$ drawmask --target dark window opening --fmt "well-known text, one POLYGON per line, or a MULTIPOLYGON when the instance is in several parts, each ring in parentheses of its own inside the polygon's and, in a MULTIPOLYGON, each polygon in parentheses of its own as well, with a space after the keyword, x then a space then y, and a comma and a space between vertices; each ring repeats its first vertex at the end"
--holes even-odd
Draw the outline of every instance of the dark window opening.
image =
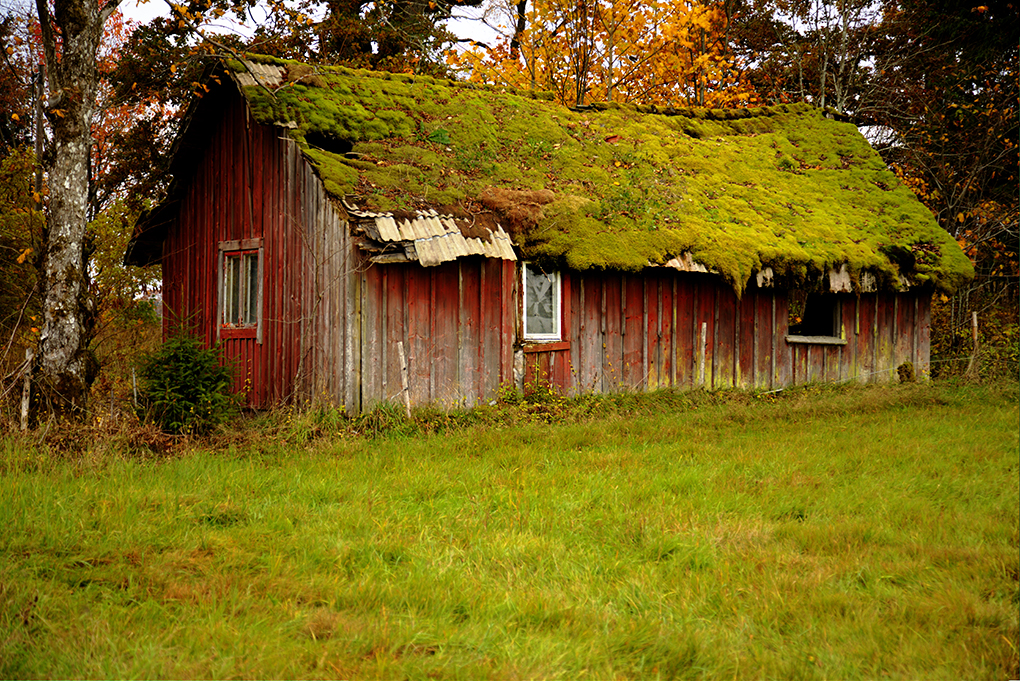
POLYGON ((837 296, 833 294, 826 294, 806 293, 802 291, 791 291, 789 299, 789 335, 794 336, 829 337, 840 337, 842 333, 840 322, 840 306, 837 296))

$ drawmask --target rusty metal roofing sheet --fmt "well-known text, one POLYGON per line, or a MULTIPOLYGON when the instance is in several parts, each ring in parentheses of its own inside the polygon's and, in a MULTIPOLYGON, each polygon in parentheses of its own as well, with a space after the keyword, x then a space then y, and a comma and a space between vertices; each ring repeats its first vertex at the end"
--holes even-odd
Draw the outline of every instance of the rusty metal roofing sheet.
POLYGON ((239 85, 246 87, 252 86, 260 84, 272 89, 278 88, 284 81, 284 68, 279 66, 268 64, 261 64, 248 61, 243 62, 248 70, 248 73, 234 73, 235 77, 239 85))
POLYGON ((377 232, 380 241, 392 243, 404 243, 409 258, 416 258, 424 266, 432 266, 470 255, 481 255, 493 259, 517 260, 512 240, 499 224, 488 238, 464 237, 454 215, 440 215, 436 210, 419 211, 414 218, 394 217, 392 213, 378 213, 359 210, 348 204, 348 213, 362 224, 373 238, 377 232), (411 243, 414 248, 406 248, 411 243))
POLYGON ((685 252, 679 258, 675 257, 665 263, 665 266, 670 268, 685 272, 696 272, 707 273, 711 271, 704 265, 694 260, 691 254, 685 252))

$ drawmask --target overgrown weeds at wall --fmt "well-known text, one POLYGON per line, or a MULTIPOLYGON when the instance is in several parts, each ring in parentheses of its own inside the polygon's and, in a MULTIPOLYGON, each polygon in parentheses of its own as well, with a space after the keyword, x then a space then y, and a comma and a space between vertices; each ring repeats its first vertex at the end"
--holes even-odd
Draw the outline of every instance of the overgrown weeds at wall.
POLYGON ((453 434, 471 428, 495 429, 529 426, 571 425, 629 420, 666 415, 682 423, 711 419, 715 428, 739 427, 763 419, 791 424, 826 413, 835 416, 856 411, 876 411, 893 405, 918 407, 968 399, 967 390, 991 391, 1013 400, 1020 399, 1020 386, 1013 377, 968 382, 953 377, 933 384, 913 383, 867 386, 851 384, 814 384, 776 391, 758 392, 731 390, 714 392, 669 390, 562 396, 546 384, 524 393, 504 387, 491 402, 468 409, 444 409, 437 405, 417 405, 408 419, 401 404, 382 404, 357 416, 325 400, 263 412, 240 412, 208 433, 167 434, 151 421, 140 421, 130 410, 119 412, 113 417, 103 411, 81 426, 40 427, 25 434, 17 434, 15 423, 4 422, 5 442, 14 442, 40 459, 70 460, 87 468, 115 459, 158 460, 183 456, 198 449, 250 453, 315 449, 321 445, 379 439, 396 440, 453 434))

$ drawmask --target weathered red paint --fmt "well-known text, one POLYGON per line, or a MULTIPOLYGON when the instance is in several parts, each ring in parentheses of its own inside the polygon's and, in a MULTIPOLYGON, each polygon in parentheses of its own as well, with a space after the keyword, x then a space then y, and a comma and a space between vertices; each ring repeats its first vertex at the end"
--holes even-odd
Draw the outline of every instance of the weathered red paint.
POLYGON ((751 288, 739 299, 730 287, 713 276, 650 269, 646 275, 607 273, 592 274, 564 273, 581 294, 573 296, 568 319, 563 320, 568 337, 544 351, 539 343, 525 347, 526 382, 544 379, 569 394, 595 389, 713 388, 773 389, 811 382, 885 382, 897 379, 896 367, 910 360, 920 376, 927 375, 930 346, 930 297, 926 292, 841 294, 841 319, 846 345, 787 343, 787 297, 783 290, 751 288), (704 378, 700 372, 700 340, 703 324, 706 336, 704 378))
POLYGON ((927 375, 930 338, 930 298, 925 292, 841 294, 844 346, 787 343, 787 296, 783 290, 749 288, 740 299, 718 276, 650 268, 638 273, 562 272, 562 341, 525 345, 520 339, 519 264, 474 256, 427 269, 416 263, 372 265, 352 242, 344 212, 330 201, 313 169, 278 130, 251 122, 240 97, 209 97, 204 123, 185 138, 190 146, 182 148, 192 170, 181 176, 176 218, 163 244, 164 290, 168 326, 181 319, 211 344, 219 335, 226 357, 238 368, 235 386, 253 407, 327 399, 354 411, 399 398, 402 385, 397 343, 404 343, 411 402, 469 406, 494 397, 501 385, 547 380, 565 393, 677 387, 774 389, 811 381, 886 381, 895 379, 895 367, 911 360, 920 376, 927 375), (219 242, 261 238, 263 278, 261 343, 253 330, 217 333, 219 242), (513 373, 519 351, 525 375, 513 373))
MULTIPOLYGON (((177 216, 163 245, 165 319, 168 327, 184 322, 210 345, 217 340, 219 242, 261 238, 265 260, 263 264, 262 343, 257 342, 254 331, 219 334, 226 359, 236 367, 235 389, 246 392, 248 404, 258 406, 312 397, 316 379, 324 379, 320 363, 339 348, 343 358, 343 323, 326 322, 320 313, 328 309, 342 319, 345 288, 327 280, 331 277, 347 277, 347 270, 333 252, 346 249, 345 232, 338 229, 339 216, 324 203, 318 180, 292 144, 280 139, 277 130, 252 123, 239 97, 207 102, 209 107, 223 111, 207 118, 213 125, 188 137, 190 147, 181 150, 196 163, 180 195, 177 216), (321 241, 334 238, 332 246, 316 248, 307 240, 314 235, 321 241)), ((321 381, 330 393, 342 398, 343 376, 321 381)))

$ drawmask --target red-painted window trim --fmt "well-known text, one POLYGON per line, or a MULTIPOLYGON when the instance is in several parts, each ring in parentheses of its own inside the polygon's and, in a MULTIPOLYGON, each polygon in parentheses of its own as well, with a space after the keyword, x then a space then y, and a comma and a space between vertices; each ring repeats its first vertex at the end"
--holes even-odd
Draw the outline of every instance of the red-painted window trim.
POLYGON ((570 341, 558 341, 560 342, 538 343, 530 343, 523 346, 523 353, 529 353, 563 351, 570 349, 570 341))

